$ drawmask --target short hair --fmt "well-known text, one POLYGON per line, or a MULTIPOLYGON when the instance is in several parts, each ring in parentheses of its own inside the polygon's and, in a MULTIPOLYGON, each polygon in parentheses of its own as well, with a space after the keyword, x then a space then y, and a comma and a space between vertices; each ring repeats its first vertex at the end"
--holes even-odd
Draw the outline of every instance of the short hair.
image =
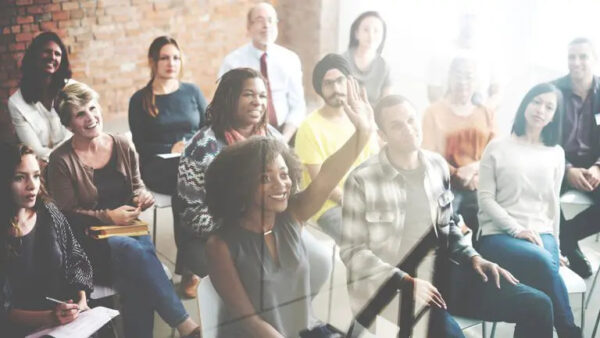
POLYGON ((294 152, 288 146, 278 139, 262 136, 252 136, 246 140, 231 145, 223 149, 210 164, 205 173, 206 202, 210 215, 217 221, 223 221, 224 226, 242 217, 253 204, 256 192, 260 183, 260 177, 268 164, 273 162, 278 155, 282 156, 288 168, 292 183, 291 196, 298 191, 302 170, 302 164, 294 152))
POLYGON ((549 93, 555 93, 557 100, 556 110, 552 121, 542 129, 541 136, 541 141, 547 146, 555 146, 561 142, 562 132, 562 120, 563 112, 562 95, 559 89, 552 84, 548 83, 540 83, 529 90, 522 100, 517 110, 511 132, 518 136, 524 135, 526 131, 526 123, 525 112, 528 106, 534 98, 542 94, 549 93))
POLYGON ((55 104, 55 108, 59 116, 61 122, 64 126, 68 127, 70 124, 72 116, 72 111, 74 108, 81 107, 92 101, 98 101, 99 97, 98 93, 85 84, 78 82, 74 82, 64 87, 58 94, 55 104))
POLYGON ((256 4, 249 9, 247 13, 247 26, 251 24, 252 22, 252 15, 255 9, 263 5, 270 6, 268 7, 272 8, 276 15, 277 17, 277 12, 271 3, 267 2, 261 2, 257 4, 256 4))
MULTIPOLYGON (((12 184, 17 166, 21 163, 22 159, 25 155, 35 155, 32 149, 25 144, 12 142, 4 142, 0 144, 0 158, 2 158, 3 164, 0 168, 0 194, 5 197, 3 205, 0 209, 0 264, 4 263, 9 254, 14 251, 14 244, 12 246, 8 237, 18 209, 16 202, 12 197, 12 184)), ((34 207, 37 210, 44 201, 48 200, 48 196, 41 182, 36 204, 34 207)))
POLYGON ((598 56, 597 55, 594 43, 588 38, 584 37, 578 37, 572 40, 568 43, 568 47, 570 47, 574 45, 583 44, 587 44, 591 47, 592 53, 594 56, 598 56))
POLYGON ((43 83, 40 78, 40 71, 38 65, 38 59, 46 44, 51 41, 56 43, 61 50, 61 61, 58 70, 52 76, 49 90, 49 94, 54 98, 57 94, 59 90, 65 86, 67 80, 71 78, 72 74, 67 49, 59 36, 55 32, 47 31, 41 33, 34 38, 26 51, 21 63, 21 76, 20 87, 23 98, 29 104, 37 102, 41 100, 42 90, 43 83))
MULTIPOLYGON (((266 82, 259 71, 249 68, 235 68, 223 74, 219 80, 218 85, 212 100, 208 105, 206 109, 207 122, 211 127, 219 139, 224 139, 224 132, 235 127, 235 116, 237 112, 239 98, 243 89, 244 82, 249 79, 259 78, 264 82, 266 88, 266 82)), ((267 120, 266 112, 265 112, 255 129, 262 129, 266 130, 267 120)))
POLYGON ((395 94, 390 94, 392 95, 387 95, 383 97, 379 100, 375 106, 374 111, 374 118, 378 129, 383 130, 383 126, 382 115, 384 109, 397 105, 406 103, 413 107, 414 106, 408 99, 401 95, 395 94))
MULTIPOLYGON (((153 40, 148 51, 148 58, 153 64, 151 67, 151 77, 148 83, 142 90, 142 104, 143 110, 151 116, 156 117, 159 113, 158 108, 155 103, 155 96, 152 88, 152 84, 155 77, 156 76, 154 67, 155 67, 160 58, 160 50, 166 45, 173 45, 181 54, 181 50, 175 39, 169 36, 160 36, 153 40)), ((181 66, 179 76, 181 77, 183 70, 183 60, 181 57, 181 66)))
POLYGON ((360 26, 363 20, 369 17, 374 17, 380 20, 383 27, 383 31, 382 40, 380 44, 377 49, 377 53, 380 54, 382 53, 384 47, 387 34, 387 27, 385 22, 381 16, 377 11, 367 11, 358 16, 353 22, 350 29, 350 33, 349 44, 348 48, 351 49, 355 48, 360 44, 356 36, 356 32, 360 26))

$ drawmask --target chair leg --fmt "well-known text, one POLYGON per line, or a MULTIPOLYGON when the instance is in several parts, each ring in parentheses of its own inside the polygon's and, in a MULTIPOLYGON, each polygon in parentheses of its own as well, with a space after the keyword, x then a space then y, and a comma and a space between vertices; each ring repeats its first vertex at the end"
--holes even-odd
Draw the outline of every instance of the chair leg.
POLYGON ((584 306, 585 302, 585 297, 586 293, 584 292, 582 293, 581 304, 581 330, 583 333, 585 321, 585 310, 584 306))
POLYGON ((482 328, 482 338, 486 338, 487 337, 486 328, 486 322, 484 321, 483 320, 481 324, 482 328))
POLYGON ((152 236, 153 242, 153 244, 156 248, 156 240, 157 222, 157 209, 158 209, 155 205, 153 208, 153 232, 152 236))
POLYGON ((595 338, 599 322, 600 322, 600 311, 599 311, 597 316, 593 331, 591 338, 595 338))
POLYGON ((586 303, 585 306, 586 311, 588 307, 592 296, 593 294, 594 289, 596 285, 597 280, 600 273, 600 266, 594 275, 594 278, 590 288, 590 290, 588 294, 588 298, 586 303))
POLYGON ((328 310, 327 321, 329 324, 331 321, 331 314, 332 308, 333 294, 334 282, 335 262, 336 244, 334 241, 332 249, 332 259, 331 257, 332 267, 330 277, 329 298, 328 310))
POLYGON ((490 338, 494 338, 495 336, 495 334, 497 322, 493 322, 490 338))

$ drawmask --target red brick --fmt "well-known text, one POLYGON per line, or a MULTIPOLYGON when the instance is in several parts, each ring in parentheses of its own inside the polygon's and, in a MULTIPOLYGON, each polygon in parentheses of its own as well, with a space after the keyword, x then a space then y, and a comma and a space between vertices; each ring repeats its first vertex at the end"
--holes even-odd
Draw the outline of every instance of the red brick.
POLYGON ((20 34, 16 34, 16 41, 18 42, 29 41, 33 39, 33 34, 29 33, 18 33, 20 34))
POLYGON ((79 9, 80 7, 78 2, 76 1, 73 1, 69 2, 65 2, 61 4, 63 10, 68 11, 68 10, 79 9))
POLYGON ((16 18, 16 22, 19 24, 22 24, 33 23, 33 16, 20 16, 16 18))
POLYGON ((69 12, 70 14, 70 18, 73 19, 80 19, 84 17, 84 13, 83 10, 79 9, 75 10, 73 10, 69 12))
POLYGON ((25 44, 21 42, 17 43, 15 43, 9 44, 9 51, 16 51, 25 50, 25 44))
POLYGON ((69 19, 69 12, 67 11, 58 11, 52 13, 52 19, 55 20, 65 20, 69 19))
POLYGON ((16 4, 17 6, 30 5, 33 3, 33 0, 16 0, 16 4))
POLYGON ((64 20, 66 21, 58 21, 58 27, 61 28, 66 28, 71 27, 78 26, 78 22, 76 21, 68 20, 64 20))
POLYGON ((42 8, 44 8, 44 12, 50 12, 59 11, 61 9, 61 5, 59 4, 47 4, 42 8))
MULTIPOLYGON (((42 22, 40 23, 40 27, 42 30, 46 30, 51 31, 56 30, 58 27, 56 22, 50 21, 46 21, 48 22, 42 22)), ((60 21, 60 23, 64 22, 65 21, 60 21)))
POLYGON ((2 29, 2 34, 6 35, 11 34, 11 30, 10 27, 6 27, 2 29))
POLYGON ((44 9, 42 5, 33 5, 35 6, 31 6, 27 7, 27 13, 30 14, 40 14, 44 13, 44 9))

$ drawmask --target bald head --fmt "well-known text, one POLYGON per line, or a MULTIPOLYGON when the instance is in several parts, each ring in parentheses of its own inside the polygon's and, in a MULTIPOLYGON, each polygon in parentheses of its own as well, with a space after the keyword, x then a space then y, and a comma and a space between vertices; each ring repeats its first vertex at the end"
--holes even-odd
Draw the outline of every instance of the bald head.
POLYGON ((255 47, 262 50, 266 50, 267 45, 274 43, 277 37, 278 33, 277 25, 278 21, 277 14, 274 7, 270 3, 262 2, 254 6, 248 11, 247 18, 247 27, 248 33, 255 47))

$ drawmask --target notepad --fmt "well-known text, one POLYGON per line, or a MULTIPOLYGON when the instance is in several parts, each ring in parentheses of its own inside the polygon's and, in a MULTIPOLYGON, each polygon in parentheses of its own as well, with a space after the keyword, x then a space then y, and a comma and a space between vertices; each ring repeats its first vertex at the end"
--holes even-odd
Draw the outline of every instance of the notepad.
POLYGON ((38 338, 48 336, 56 338, 86 338, 92 335, 113 318, 119 315, 119 311, 104 307, 99 306, 87 311, 85 311, 80 313, 77 319, 70 323, 42 330, 27 336, 26 338, 38 338))
POLYGON ((124 226, 116 225, 94 226, 88 228, 86 231, 89 236, 96 239, 102 239, 114 236, 141 236, 149 234, 148 228, 148 224, 145 222, 137 219, 130 225, 122 225, 124 226))
POLYGON ((179 153, 163 153, 161 154, 157 154, 156 156, 163 159, 167 159, 179 157, 182 155, 179 153))

